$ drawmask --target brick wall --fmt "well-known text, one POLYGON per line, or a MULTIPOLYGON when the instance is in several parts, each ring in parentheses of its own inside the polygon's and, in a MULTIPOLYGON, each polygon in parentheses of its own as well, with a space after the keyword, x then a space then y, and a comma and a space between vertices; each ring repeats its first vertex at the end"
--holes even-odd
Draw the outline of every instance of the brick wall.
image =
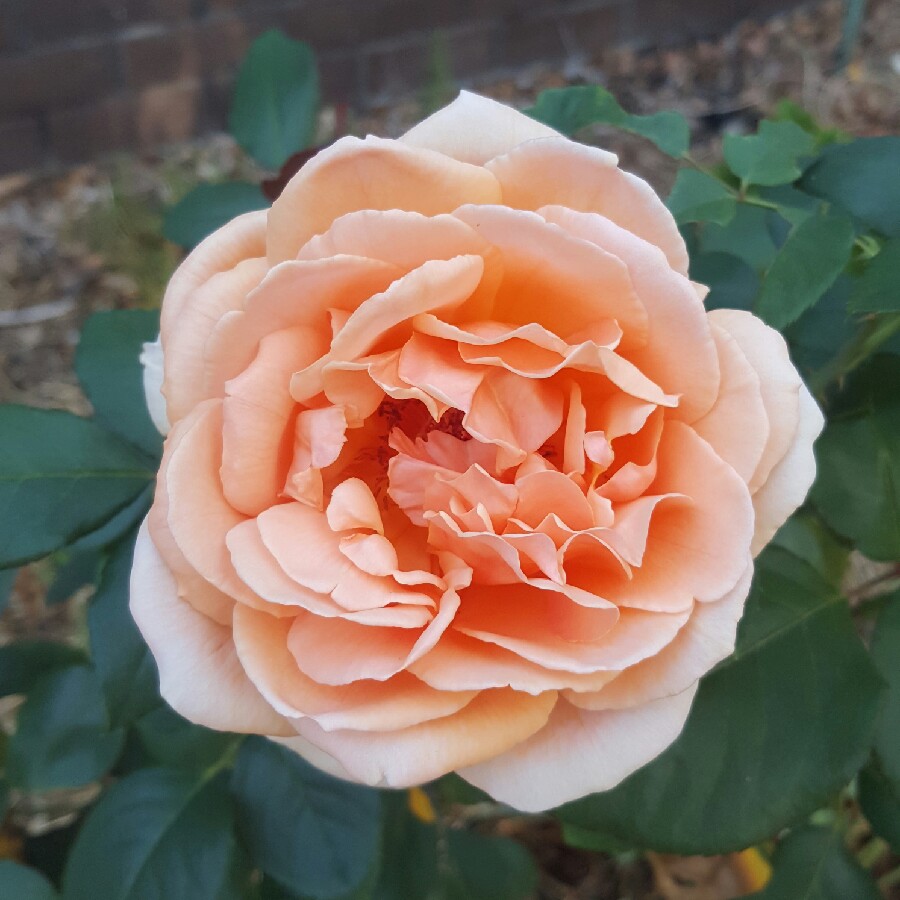
POLYGON ((250 41, 262 31, 275 26, 312 44, 318 54, 326 97, 366 108, 420 87, 428 64, 435 29, 442 29, 454 76, 461 81, 539 61, 561 60, 577 52, 588 56, 609 45, 666 43, 719 32, 741 17, 766 15, 791 5, 793 0, 0 0, 0 172, 50 163, 74 163, 105 152, 172 141, 224 126, 234 72, 250 41))

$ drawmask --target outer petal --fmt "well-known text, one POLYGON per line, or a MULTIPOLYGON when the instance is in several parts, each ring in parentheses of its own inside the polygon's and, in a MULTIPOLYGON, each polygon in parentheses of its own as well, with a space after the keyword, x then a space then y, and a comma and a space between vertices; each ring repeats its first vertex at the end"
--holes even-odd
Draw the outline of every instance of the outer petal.
POLYGON ((370 136, 364 140, 347 136, 318 154, 291 179, 270 212, 268 236, 268 256, 271 264, 294 258, 310 238, 326 231, 339 216, 362 209, 378 210, 399 209, 433 215, 450 212, 464 203, 495 203, 500 201, 500 190, 495 178, 483 168, 456 161, 445 155, 370 136))
POLYGON ((375 734, 344 730, 326 732, 311 720, 301 720, 294 725, 300 735, 337 760, 354 779, 372 785, 391 787, 404 787, 429 781, 457 768, 492 758, 529 737, 544 725, 556 700, 555 691, 533 696, 505 689, 483 691, 458 713, 398 731, 375 734))
POLYGON ((525 141, 543 137, 559 137, 556 131, 501 103, 466 91, 461 91, 458 97, 450 104, 434 113, 402 136, 401 141, 412 146, 438 151, 460 161, 480 165, 525 141))
POLYGON ((549 205, 561 205, 577 211, 598 213, 660 248, 674 269, 684 275, 688 273, 688 253, 674 219, 654 190, 643 180, 618 168, 616 156, 605 151, 573 142, 561 137, 551 137, 526 142, 486 163, 486 168, 496 176, 502 188, 502 203, 519 209, 536 210, 549 205))
POLYGON ((718 396, 711 410, 691 427, 710 444, 724 461, 730 464, 746 483, 750 482, 761 460, 769 439, 769 422, 762 396, 760 378, 735 339, 724 329, 713 324, 713 334, 719 354, 721 379, 718 396))
POLYGON ((736 341, 750 364, 759 376, 762 400, 769 422, 769 438, 749 485, 752 494, 766 481, 775 465, 783 458, 792 444, 797 429, 799 396, 802 381, 789 356, 787 346, 782 336, 748 311, 721 309, 709 313, 710 320, 730 334, 736 341))
POLYGON ((219 473, 222 443, 222 401, 212 400, 199 405, 179 426, 175 433, 181 438, 172 451, 159 488, 165 490, 167 501, 167 522, 172 538, 189 564, 206 580, 227 595, 237 598, 251 593, 235 572, 225 542, 226 532, 245 519, 224 499, 219 473))
POLYGON ((221 396, 221 384, 205 383, 204 376, 206 367, 205 352, 207 340, 220 320, 227 315, 241 308, 250 292, 259 285, 266 272, 266 265, 264 259, 252 259, 243 261, 230 270, 214 275, 191 295, 182 305, 177 321, 169 331, 162 331, 164 351, 164 381, 163 392, 166 398, 168 416, 173 423, 184 417, 199 403, 211 397, 221 396))
POLYGON ((234 638, 241 661, 249 675, 269 702, 285 716, 293 718, 313 717, 326 732, 337 728, 379 732, 400 729, 455 713, 475 697, 475 692, 437 691, 405 672, 386 683, 368 681, 337 687, 322 685, 304 675, 298 668, 287 647, 287 637, 290 623, 243 606, 235 608, 234 638))
POLYGON ((162 435, 166 435, 171 427, 166 412, 165 398, 162 393, 163 375, 163 354, 160 340, 158 336, 154 342, 144 342, 139 360, 143 368, 143 386, 147 408, 154 425, 162 435))
POLYGON ((137 537, 130 589, 130 610, 159 667, 161 694, 170 706, 190 721, 218 730, 275 735, 290 735, 291 727, 264 700, 249 680, 238 660, 229 627, 217 624, 199 613, 178 597, 174 579, 162 560, 148 532, 145 521, 137 537))
POLYGON ((205 239, 189 254, 170 279, 163 301, 161 313, 161 331, 164 338, 179 318, 184 304, 195 290, 217 273, 231 269, 243 260, 265 255, 266 226, 268 211, 251 212, 237 217, 205 239))
POLYGON ((758 554, 787 519, 802 503, 815 478, 816 469, 813 445, 825 425, 822 414, 805 385, 801 385, 799 407, 799 423, 792 445, 785 455, 775 466, 767 480, 753 497, 753 503, 756 515, 756 525, 751 549, 754 556, 758 554))
POLYGON ((685 691, 733 651, 738 623, 742 615, 753 574, 753 563, 749 560, 744 574, 734 589, 721 599, 712 603, 696 604, 691 617, 672 642, 659 653, 625 670, 606 686, 596 692, 567 694, 567 699, 578 707, 594 710, 629 708, 685 691))
POLYGON ((695 686, 682 693, 631 709, 596 712, 579 709, 560 699, 544 728, 508 752, 459 770, 461 776, 496 799, 527 812, 541 811, 594 792, 608 790, 661 753, 678 737, 685 723, 696 690, 695 686))

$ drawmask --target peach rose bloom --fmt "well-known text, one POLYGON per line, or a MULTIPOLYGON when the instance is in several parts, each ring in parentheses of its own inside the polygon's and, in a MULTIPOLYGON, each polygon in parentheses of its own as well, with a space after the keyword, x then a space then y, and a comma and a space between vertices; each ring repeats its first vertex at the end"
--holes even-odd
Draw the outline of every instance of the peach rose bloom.
POLYGON ((136 545, 130 608, 159 665, 162 696, 184 717, 211 728, 268 735, 330 773, 370 785, 402 788, 455 771, 502 802, 535 811, 613 786, 667 748, 684 726, 699 679, 732 651, 753 568, 752 558, 803 500, 814 475, 812 444, 823 423, 778 334, 746 311, 704 311, 704 290, 689 280, 687 251, 671 215, 647 183, 619 169, 614 154, 573 142, 501 104, 464 94, 398 140, 343 138, 305 164, 270 210, 240 216, 204 241, 177 270, 165 295, 161 321, 162 366, 152 346, 146 352, 148 388, 161 380, 164 408, 154 401, 155 421, 170 424, 154 502, 136 545))

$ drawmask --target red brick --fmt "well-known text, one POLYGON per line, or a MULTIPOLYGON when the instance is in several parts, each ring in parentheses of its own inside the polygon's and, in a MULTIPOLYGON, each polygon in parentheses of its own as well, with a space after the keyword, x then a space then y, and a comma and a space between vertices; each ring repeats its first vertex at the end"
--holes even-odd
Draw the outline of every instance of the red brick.
POLYGON ((195 45, 202 61, 203 71, 206 75, 217 75, 235 72, 239 64, 243 59, 250 44, 252 37, 246 24, 237 16, 229 17, 212 17, 193 26, 195 45))
POLYGON ((201 62, 195 43, 192 29, 188 26, 175 30, 165 30, 159 33, 125 39, 122 44, 122 55, 124 62, 126 83, 131 89, 138 90, 151 85, 198 76, 201 62))
POLYGON ((28 30, 26 22, 26 12, 23 5, 22 0, 0 0, 0 52, 15 52, 26 48, 28 43, 28 30))
POLYGON ((547 17, 538 18, 527 14, 514 13, 506 18, 503 24, 503 35, 502 64, 511 67, 531 64, 537 61, 562 59, 567 53, 556 21, 547 17))
POLYGON ((81 162, 109 152, 133 147, 136 139, 134 98, 122 92, 92 103, 51 113, 47 119, 52 153, 61 162, 81 162))
POLYGON ((151 146, 184 140, 194 135, 201 118, 203 93, 201 84, 194 80, 149 87, 137 95, 136 121, 137 137, 141 146, 151 146))
POLYGON ((427 77, 431 43, 427 36, 406 42, 398 42, 386 47, 372 51, 365 56, 365 94, 363 101, 365 105, 380 104, 391 98, 420 91, 427 77))
POLYGON ((486 23, 482 25, 461 27, 447 32, 446 36, 451 74, 456 79, 467 79, 497 68, 500 64, 500 50, 502 43, 501 29, 494 23, 486 23))
POLYGON ((117 8, 118 4, 106 0, 32 0, 25 7, 24 24, 32 44, 39 45, 75 38, 108 34, 121 24, 120 12, 117 8))
POLYGON ((119 86, 114 45, 107 43, 96 46, 51 50, 33 55, 21 55, 0 58, 0 82, 3 86, 0 96, 0 113, 22 113, 56 108, 90 100, 111 92, 119 86))
POLYGON ((570 13, 561 14, 559 20, 566 39, 571 41, 573 50, 583 52, 589 56, 594 55, 615 45, 623 40, 627 32, 627 6, 630 0, 623 3, 606 6, 596 9, 583 9, 570 13))
POLYGON ((725 4, 720 0, 693 0, 689 3, 674 3, 670 0, 631 0, 631 33, 627 36, 636 43, 644 45, 670 45, 687 39, 712 35, 720 33, 744 17, 759 18, 799 5, 798 0, 731 0, 725 4))
POLYGON ((361 60, 358 53, 332 52, 318 56, 318 64, 322 94, 327 101, 357 105, 361 102, 360 94, 361 82, 363 76, 361 60))
POLYGON ((247 22, 257 31, 273 27, 280 27, 295 38, 307 40, 319 49, 347 49, 356 46, 364 50, 373 42, 410 37, 415 33, 428 33, 434 30, 474 21, 475 0, 384 0, 380 2, 361 0, 315 0, 304 4, 254 8, 250 3, 246 15, 247 22))
POLYGON ((192 11, 192 0, 115 0, 122 13, 122 19, 129 24, 135 24, 143 22, 176 21, 182 21, 190 18, 192 11))
POLYGON ((39 126, 36 118, 19 118, 0 123, 0 173, 6 173, 34 167, 42 161, 43 149, 39 126))

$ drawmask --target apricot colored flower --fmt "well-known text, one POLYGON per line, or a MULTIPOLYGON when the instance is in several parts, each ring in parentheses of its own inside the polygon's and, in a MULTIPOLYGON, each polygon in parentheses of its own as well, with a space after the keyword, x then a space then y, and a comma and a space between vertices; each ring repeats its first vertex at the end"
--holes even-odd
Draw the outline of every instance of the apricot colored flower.
MULTIPOLYGON (((305 164, 270 210, 240 216, 203 242, 174 275, 161 308, 163 410, 157 398, 154 420, 170 424, 154 502, 136 546, 130 605, 159 666, 162 695, 182 716, 212 728, 269 735, 329 772, 366 784, 402 787, 454 772, 506 803, 532 811, 611 787, 664 750, 680 734, 700 677, 731 652, 757 553, 803 499, 814 476, 812 444, 823 422, 779 335, 746 311, 704 311, 704 290, 689 280, 687 251, 670 213, 646 182, 619 169, 615 155, 575 143, 503 105, 465 94, 397 140, 343 138, 305 164)), ((148 386, 159 376, 158 353, 148 347, 148 386)))

